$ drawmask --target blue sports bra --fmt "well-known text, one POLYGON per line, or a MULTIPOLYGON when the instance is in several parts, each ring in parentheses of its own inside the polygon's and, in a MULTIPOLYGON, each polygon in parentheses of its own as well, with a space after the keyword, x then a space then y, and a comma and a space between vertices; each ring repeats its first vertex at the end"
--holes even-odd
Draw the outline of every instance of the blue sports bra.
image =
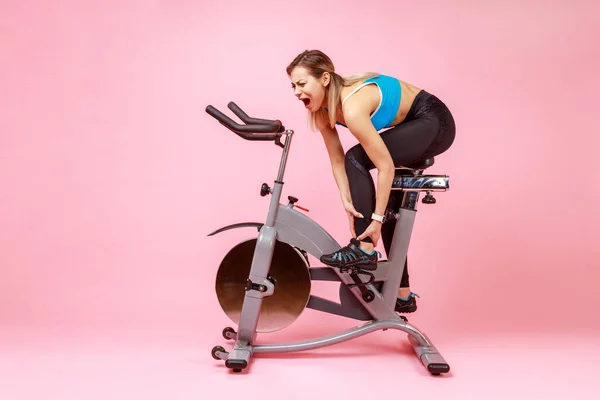
MULTIPOLYGON (((379 105, 371 116, 371 121, 377 131, 390 127, 397 114, 400 105, 401 95, 401 86, 398 79, 387 75, 379 75, 378 77, 370 78, 366 80, 356 88, 343 99, 342 104, 353 94, 367 84, 375 84, 379 89, 381 96, 379 105)), ((336 121, 336 125, 347 126, 336 121)), ((324 109, 327 113, 327 108, 324 109)))

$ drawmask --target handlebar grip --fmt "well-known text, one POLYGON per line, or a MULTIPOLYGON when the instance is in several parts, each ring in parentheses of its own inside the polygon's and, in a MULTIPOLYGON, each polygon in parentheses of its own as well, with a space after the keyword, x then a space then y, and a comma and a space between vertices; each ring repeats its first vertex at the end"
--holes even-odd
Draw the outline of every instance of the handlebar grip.
POLYGON ((281 120, 272 120, 257 118, 249 117, 238 105, 233 102, 228 103, 228 108, 237 116, 244 122, 247 124, 265 124, 272 125, 277 129, 273 132, 282 132, 286 129, 282 125, 281 120))
POLYGON ((262 124, 240 125, 214 107, 210 105, 205 108, 207 113, 215 118, 223 125, 235 133, 247 140, 274 140, 278 135, 273 133, 277 132, 281 125, 262 124), (272 133, 269 135, 257 135, 253 133, 272 133))
POLYGON ((226 126, 230 129, 234 129, 232 128, 237 124, 227 116, 217 109, 211 105, 208 105, 205 110, 210 115, 226 126))

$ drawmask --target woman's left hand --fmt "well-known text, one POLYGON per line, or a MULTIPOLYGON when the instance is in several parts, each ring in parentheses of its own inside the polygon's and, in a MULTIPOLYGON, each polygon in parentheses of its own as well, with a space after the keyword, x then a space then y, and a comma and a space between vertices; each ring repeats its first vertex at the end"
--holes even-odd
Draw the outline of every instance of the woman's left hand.
POLYGON ((380 238, 381 234, 381 229, 382 223, 378 221, 374 220, 373 220, 362 234, 357 237, 357 240, 361 241, 363 239, 367 237, 371 237, 374 246, 377 246, 377 244, 380 238))

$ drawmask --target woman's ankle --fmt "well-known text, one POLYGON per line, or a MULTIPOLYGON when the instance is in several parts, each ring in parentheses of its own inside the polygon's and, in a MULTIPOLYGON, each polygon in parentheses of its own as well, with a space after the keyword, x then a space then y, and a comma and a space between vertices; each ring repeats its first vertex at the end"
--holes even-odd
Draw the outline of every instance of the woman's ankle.
POLYGON ((360 242, 360 248, 365 252, 370 254, 371 253, 374 251, 374 247, 373 243, 365 242, 360 242))
POLYGON ((410 287, 402 287, 398 289, 398 298, 406 299, 410 296, 411 292, 410 287))

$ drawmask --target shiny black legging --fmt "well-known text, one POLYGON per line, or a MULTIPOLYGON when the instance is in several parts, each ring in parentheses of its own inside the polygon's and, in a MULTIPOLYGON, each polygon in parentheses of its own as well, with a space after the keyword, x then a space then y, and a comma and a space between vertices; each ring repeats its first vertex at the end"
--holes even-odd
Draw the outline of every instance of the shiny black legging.
MULTIPOLYGON (((422 90, 416 97, 404 121, 400 124, 380 134, 391 155, 396 167, 405 166, 443 153, 453 144, 455 136, 455 123, 452 115, 443 102, 433 95, 422 90)), ((375 185, 369 171, 375 167, 362 146, 358 144, 350 149, 346 154, 345 161, 345 168, 348 179, 352 201, 356 210, 366 218, 355 218, 355 231, 358 236, 367 228, 371 221, 370 216, 375 211, 376 195, 375 185)), ((396 220, 389 220, 382 225, 381 236, 387 256, 389 256, 396 220)), ((400 200, 397 192, 391 191, 388 206, 397 207, 400 200)), ((407 268, 406 262, 400 287, 409 287, 409 280, 407 268)), ((371 238, 365 238, 365 242, 371 242, 371 238)))

